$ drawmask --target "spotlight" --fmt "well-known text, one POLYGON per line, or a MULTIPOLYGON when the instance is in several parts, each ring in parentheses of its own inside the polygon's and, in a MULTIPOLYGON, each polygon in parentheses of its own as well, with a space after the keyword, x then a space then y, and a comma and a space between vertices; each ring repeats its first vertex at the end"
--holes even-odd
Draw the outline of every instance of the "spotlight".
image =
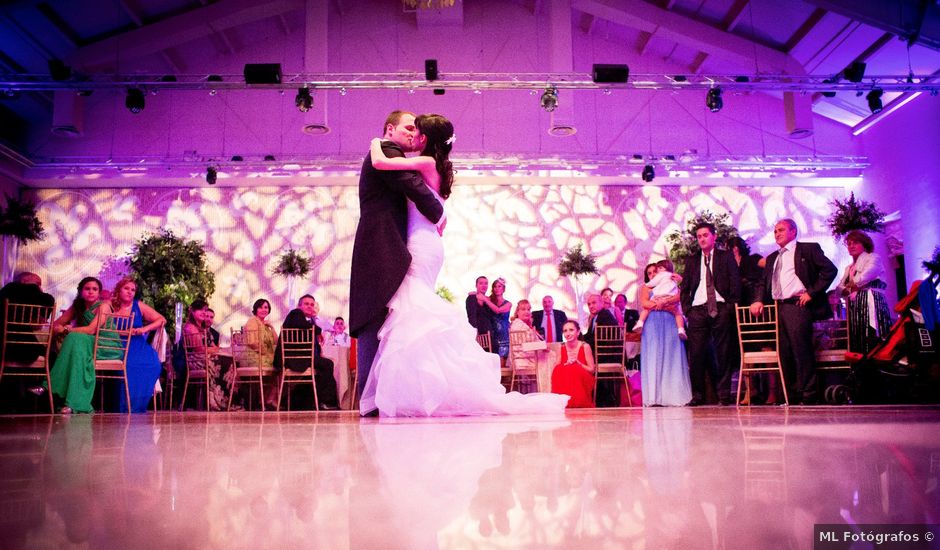
POLYGON ((436 88, 432 91, 433 95, 445 95, 446 91, 444 88, 436 88))
POLYGON ((178 80, 176 76, 174 75, 165 75, 160 78, 160 82, 177 82, 178 80))
POLYGON ((438 64, 436 59, 425 59, 425 75, 427 81, 433 81, 438 80, 439 75, 438 70, 438 64))
MULTIPOLYGON (((823 97, 831 98, 836 96, 836 91, 822 91, 821 93, 823 97)), ((821 82, 824 84, 833 84, 837 83, 837 79, 833 78, 831 79, 825 79, 821 82)))
POLYGON ((855 83, 861 82, 864 77, 866 67, 866 63, 860 62, 854 62, 844 69, 843 74, 848 81, 855 83))
POLYGON ((541 95, 540 102, 541 107, 547 112, 552 112, 557 108, 558 100, 557 89, 553 86, 548 86, 541 95))
POLYGON ((308 88, 306 87, 302 87, 298 89, 295 99, 295 105, 300 112, 307 112, 313 107, 313 99, 308 88))
POLYGON ((64 81, 69 79, 72 75, 71 67, 65 64, 62 60, 56 59, 50 59, 47 64, 51 76, 54 81, 64 81))
POLYGON ((136 114, 140 113, 145 107, 145 97, 143 91, 137 88, 128 89, 125 101, 125 106, 131 113, 136 114))
POLYGON ((206 176, 206 180, 209 185, 214 185, 217 181, 217 169, 213 166, 207 166, 206 176))
POLYGON ((722 91, 720 87, 709 88, 706 97, 706 105, 712 113, 719 112, 723 106, 722 91))
POLYGON ((883 110, 883 103, 881 98, 883 93, 883 90, 877 88, 872 90, 867 94, 866 98, 870 109, 873 114, 877 114, 883 110))
POLYGON ((655 172, 654 168, 652 164, 648 164, 644 166, 641 176, 643 181, 649 183, 653 181, 655 177, 655 172))
POLYGON ((275 156, 273 155, 268 154, 263 157, 263 160, 266 162, 271 162, 275 161, 275 156))
POLYGON ((736 76, 734 80, 735 80, 736 83, 746 83, 750 82, 750 78, 747 76, 742 76, 736 76))
POLYGON ((240 155, 235 155, 231 157, 231 161, 234 162, 239 162, 243 161, 243 157, 240 155))
POLYGON ((672 79, 676 82, 687 82, 687 77, 684 75, 675 75, 672 79))

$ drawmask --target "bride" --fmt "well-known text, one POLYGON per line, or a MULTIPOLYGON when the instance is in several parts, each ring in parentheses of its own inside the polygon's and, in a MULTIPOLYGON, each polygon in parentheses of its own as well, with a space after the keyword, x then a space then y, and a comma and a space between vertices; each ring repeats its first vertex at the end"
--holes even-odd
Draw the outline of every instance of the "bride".
MULTIPOLYGON (((413 203, 408 202, 408 248, 413 260, 401 285, 388 304, 389 314, 379 333, 379 347, 360 402, 360 410, 364 414, 377 408, 381 416, 444 416, 553 413, 563 415, 568 396, 553 394, 533 394, 507 393, 500 382, 500 358, 484 351, 476 342, 476 332, 459 310, 436 295, 434 288, 443 262, 444 250, 437 227, 418 212, 413 203)), ((424 148, 420 156, 409 158, 387 158, 382 151, 380 138, 372 139, 370 160, 377 170, 416 170, 442 203, 450 196, 453 183, 453 167, 448 157, 455 139, 452 125, 443 115, 427 114, 416 117, 415 143, 424 148)))

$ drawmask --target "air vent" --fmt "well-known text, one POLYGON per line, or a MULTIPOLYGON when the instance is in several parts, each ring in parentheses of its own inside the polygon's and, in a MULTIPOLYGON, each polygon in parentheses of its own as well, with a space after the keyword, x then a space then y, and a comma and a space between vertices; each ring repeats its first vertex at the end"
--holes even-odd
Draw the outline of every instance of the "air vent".
POLYGON ((324 135, 330 133, 331 130, 330 127, 325 124, 315 123, 304 125, 302 132, 308 135, 324 135))
POLYGON ((574 126, 561 124, 552 126, 548 131, 549 135, 556 137, 567 137, 576 134, 577 130, 574 126))

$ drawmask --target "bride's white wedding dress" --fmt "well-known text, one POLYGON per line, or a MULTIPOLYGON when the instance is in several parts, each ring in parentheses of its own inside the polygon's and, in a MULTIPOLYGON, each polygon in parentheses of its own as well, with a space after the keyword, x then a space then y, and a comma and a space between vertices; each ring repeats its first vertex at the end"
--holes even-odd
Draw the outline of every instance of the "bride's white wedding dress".
POLYGON ((507 393, 500 382, 500 363, 498 355, 485 352, 476 342, 476 330, 470 325, 462 311, 438 296, 435 291, 436 280, 442 266, 444 255, 442 241, 435 226, 418 211, 409 200, 408 248, 412 255, 411 265, 400 287, 388 304, 389 314, 379 333, 380 344, 360 401, 360 411, 364 414, 378 409, 381 416, 453 416, 515 414, 562 414, 569 398, 565 395, 507 393))

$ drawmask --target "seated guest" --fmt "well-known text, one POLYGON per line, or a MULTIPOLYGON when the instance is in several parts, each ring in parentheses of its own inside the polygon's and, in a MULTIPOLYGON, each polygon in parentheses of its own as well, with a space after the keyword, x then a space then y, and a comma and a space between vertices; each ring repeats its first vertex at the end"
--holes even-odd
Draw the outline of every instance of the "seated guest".
MULTIPOLYGON (((246 363, 253 366, 260 365, 264 369, 272 369, 274 364, 275 350, 277 334, 272 324, 267 318, 271 310, 270 302, 265 299, 257 299, 252 306, 253 316, 247 321, 243 328, 243 335, 246 347, 246 363)), ((269 385, 268 393, 264 397, 267 406, 276 408, 276 400, 279 383, 279 379, 269 385)))
MULTIPOLYGON (((595 345, 596 326, 617 326, 616 320, 610 311, 602 307, 602 299, 599 293, 588 294, 586 300, 590 314, 587 329, 582 337, 583 341, 592 346, 595 345)), ((610 407, 619 406, 619 394, 621 385, 615 381, 608 379, 599 381, 597 394, 594 396, 597 407, 610 407)), ((622 356, 614 353, 609 353, 599 357, 600 363, 619 363, 622 356)))
POLYGON ((562 328, 567 318, 564 312, 553 309, 554 303, 552 296, 546 295, 542 301, 543 309, 538 311, 533 312, 533 316, 532 323, 547 342, 562 342, 562 328))
MULTIPOLYGON (((510 332, 528 332, 533 340, 542 340, 541 336, 533 325, 531 306, 529 300, 523 299, 518 302, 516 308, 510 327, 510 332)), ((535 367, 537 362, 536 352, 532 351, 524 351, 512 354, 513 368, 531 369, 535 367)), ((528 381, 520 387, 520 393, 527 393, 531 391, 538 391, 535 387, 534 381, 528 381)))
POLYGON ((205 318, 205 323, 209 337, 212 343, 216 346, 220 346, 220 334, 213 326, 215 315, 215 311, 211 308, 207 308, 205 318))
POLYGON ((614 294, 612 288, 606 287, 601 292, 602 307, 611 313, 617 321, 618 326, 623 326, 623 319, 618 316, 618 311, 613 302, 614 300, 614 294))
POLYGON ((560 359, 552 372, 552 393, 567 395, 571 397, 566 408, 593 408, 595 405, 593 397, 594 381, 595 383, 593 354, 589 345, 579 340, 580 327, 575 320, 567 320, 563 326, 564 344, 561 349, 560 359))
MULTIPOLYGON (((314 330, 314 375, 320 410, 337 410, 339 406, 336 384, 333 374, 333 362, 329 359, 322 357, 320 342, 322 330, 317 318, 318 309, 315 298, 308 294, 301 297, 297 308, 289 312, 283 324, 281 329, 303 329, 314 330)), ((310 363, 302 358, 287 358, 286 363, 282 365, 282 359, 280 349, 283 344, 279 339, 275 355, 275 368, 286 368, 296 372, 304 372, 310 367, 310 363)))
POLYGON ((346 331, 346 325, 343 317, 336 317, 334 321, 333 328, 331 332, 332 336, 332 344, 343 347, 350 347, 351 344, 349 335, 346 331))
POLYGON ((162 328, 165 324, 165 318, 148 305, 136 300, 137 284, 133 279, 125 277, 118 282, 113 292, 110 307, 113 313, 121 315, 134 314, 126 367, 126 372, 130 401, 128 405, 123 388, 119 388, 119 411, 124 412, 146 412, 150 400, 153 395, 156 383, 161 371, 161 365, 156 352, 147 341, 147 333, 162 328))
POLYGON ((212 411, 220 411, 227 408, 232 385, 234 380, 235 372, 230 366, 226 370, 219 358, 219 347, 214 344, 208 331, 207 321, 208 305, 203 299, 196 299, 190 305, 187 320, 183 327, 183 346, 186 356, 186 364, 190 370, 205 370, 208 378, 208 408, 212 411))
POLYGON ((618 294, 614 301, 614 305, 618 312, 618 321, 620 325, 625 327, 628 332, 634 330, 636 322, 639 320, 640 312, 634 309, 627 308, 627 299, 625 294, 618 294))
MULTIPOLYGON (((52 392, 63 399, 65 404, 59 411, 64 414, 93 412, 92 401, 96 383, 94 368, 94 344, 97 327, 104 315, 112 309, 110 303, 100 301, 101 283, 96 277, 85 277, 78 283, 78 294, 70 307, 53 323, 53 332, 65 335, 61 349, 50 373, 52 392)), ((118 350, 107 349, 98 351, 98 359, 116 359, 122 355, 118 350)))
MULTIPOLYGON (((0 339, 4 338, 6 307, 7 301, 11 303, 53 307, 55 300, 53 296, 42 291, 42 280, 37 274, 30 272, 22 272, 15 277, 14 281, 7 284, 0 291, 0 339)), ((6 350, 3 360, 7 362, 13 362, 29 364, 35 362, 44 352, 44 346, 39 344, 38 338, 36 344, 26 343, 17 343, 9 345, 6 350)))

